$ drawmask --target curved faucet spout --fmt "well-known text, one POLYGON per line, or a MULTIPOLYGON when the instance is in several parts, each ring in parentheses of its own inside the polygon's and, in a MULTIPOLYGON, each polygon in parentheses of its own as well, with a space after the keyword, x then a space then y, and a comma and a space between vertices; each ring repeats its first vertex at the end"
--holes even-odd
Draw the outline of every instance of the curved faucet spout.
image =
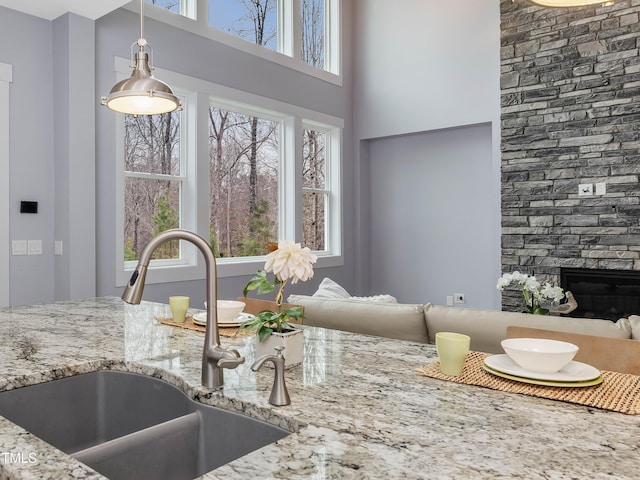
POLYGON ((215 257, 211 248, 207 241, 200 236, 192 232, 180 229, 172 229, 161 233, 149 241, 142 251, 137 268, 133 273, 123 293, 122 298, 126 303, 139 304, 141 300, 146 278, 147 269, 153 253, 161 244, 171 240, 184 240, 190 242, 198 248, 205 258, 206 276, 207 320, 202 365, 202 384, 208 388, 217 388, 223 385, 223 368, 234 368, 245 361, 235 349, 225 349, 220 344, 217 316, 217 271, 215 257))

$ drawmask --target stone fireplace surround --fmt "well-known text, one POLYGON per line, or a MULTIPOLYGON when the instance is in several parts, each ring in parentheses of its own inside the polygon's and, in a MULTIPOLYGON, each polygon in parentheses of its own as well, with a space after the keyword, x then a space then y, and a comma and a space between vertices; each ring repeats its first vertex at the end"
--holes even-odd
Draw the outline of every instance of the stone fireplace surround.
MULTIPOLYGON (((559 285, 561 268, 640 271, 640 2, 619 0, 609 7, 596 6, 562 9, 533 6, 525 0, 501 0, 501 145, 502 272, 519 271, 535 274, 538 279, 559 285), (606 195, 578 196, 578 185, 606 183, 606 195)), ((503 310, 517 310, 521 304, 521 293, 511 291, 503 294, 503 310)))

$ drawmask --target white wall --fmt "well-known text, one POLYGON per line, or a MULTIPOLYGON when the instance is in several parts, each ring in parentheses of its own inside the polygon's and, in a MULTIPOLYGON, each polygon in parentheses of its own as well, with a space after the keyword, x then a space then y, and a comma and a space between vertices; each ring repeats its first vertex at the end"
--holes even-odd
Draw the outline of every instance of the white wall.
MULTIPOLYGON (((361 182, 357 190, 359 221, 357 244, 359 248, 356 268, 357 290, 361 293, 394 293, 405 301, 445 303, 444 294, 451 295, 463 288, 468 300, 466 306, 499 308, 499 296, 495 290, 495 282, 500 273, 500 219, 499 4, 499 0, 452 0, 445 2, 406 0, 395 2, 356 0, 354 111, 356 139, 356 174, 361 182), (424 211, 436 208, 442 219, 453 218, 459 214, 460 205, 446 196, 437 201, 434 197, 424 198, 401 185, 443 186, 442 194, 454 192, 466 184, 465 172, 483 168, 482 188, 474 195, 475 213, 482 221, 474 223, 474 236, 484 239, 474 253, 485 260, 482 273, 470 263, 456 267, 456 276, 451 276, 451 261, 435 269, 429 252, 422 252, 423 265, 416 261, 415 252, 410 250, 388 262, 381 268, 376 265, 394 246, 387 234, 389 220, 399 227, 414 225, 416 212, 412 202, 429 200, 424 211), (405 272, 420 270, 434 298, 425 298, 424 292, 415 290, 415 280, 405 272), (451 154, 456 159, 457 177, 442 165, 451 154), (378 209, 390 204, 396 208, 386 221, 381 220, 378 209), (477 151, 466 149, 470 132, 477 137, 477 151), (389 180, 393 193, 379 183, 389 180), (393 279, 393 286, 381 278, 386 276, 393 279), (469 282, 469 287, 462 285, 465 276, 469 282)), ((440 258, 453 260, 462 248, 456 236, 460 230, 446 228, 447 222, 440 222, 442 240, 438 245, 440 258), (448 230, 453 230, 448 238, 442 236, 448 230)), ((422 244, 415 244, 415 249, 428 248, 422 244)))

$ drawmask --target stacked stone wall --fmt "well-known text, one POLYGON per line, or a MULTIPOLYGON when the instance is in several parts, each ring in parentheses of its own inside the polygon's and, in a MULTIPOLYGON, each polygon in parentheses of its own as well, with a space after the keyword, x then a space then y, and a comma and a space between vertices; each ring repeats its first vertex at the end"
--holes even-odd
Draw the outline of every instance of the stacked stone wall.
MULTIPOLYGON (((640 270, 640 0, 616 1, 613 5, 558 9, 533 6, 524 0, 501 0, 501 104, 502 272, 517 270, 534 274, 542 280, 559 284, 560 267, 631 270, 640 270), (579 184, 606 183, 606 195, 578 196, 579 184)), ((513 292, 503 295, 503 309, 516 309, 520 304, 520 296, 513 292)))

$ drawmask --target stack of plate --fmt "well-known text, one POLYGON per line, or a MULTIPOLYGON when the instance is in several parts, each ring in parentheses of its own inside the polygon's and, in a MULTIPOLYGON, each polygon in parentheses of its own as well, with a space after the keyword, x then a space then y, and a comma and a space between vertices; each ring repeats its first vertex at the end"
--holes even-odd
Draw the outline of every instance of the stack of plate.
MULTIPOLYGON (((229 321, 218 321, 218 326, 223 328, 228 327, 237 327, 250 318, 255 316, 248 313, 242 312, 237 316, 233 319, 229 321)), ((201 312, 193 316, 193 323, 197 325, 206 326, 207 322, 207 312, 201 312)))
POLYGON ((593 366, 580 362, 572 361, 558 372, 550 373, 542 373, 526 370, 517 365, 507 354, 499 354, 487 357, 484 362, 483 368, 488 372, 497 376, 526 383, 545 386, 566 387, 586 387, 596 385, 603 381, 600 371, 593 366))

